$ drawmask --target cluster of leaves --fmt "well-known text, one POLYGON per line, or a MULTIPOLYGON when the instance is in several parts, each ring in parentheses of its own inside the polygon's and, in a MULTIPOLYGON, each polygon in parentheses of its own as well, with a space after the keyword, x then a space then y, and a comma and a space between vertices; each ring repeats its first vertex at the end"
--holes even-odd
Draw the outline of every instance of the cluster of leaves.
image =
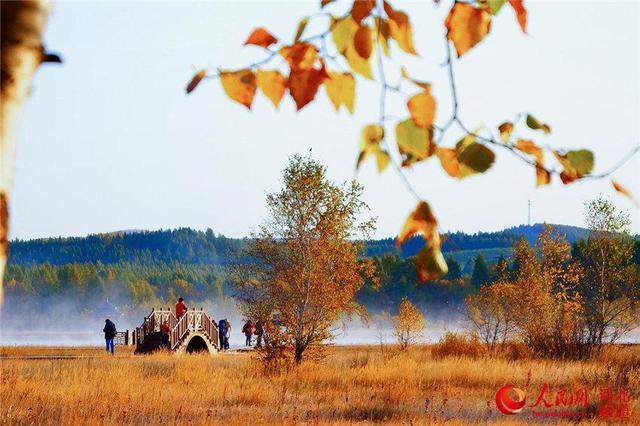
MULTIPOLYGON (((595 157, 589 150, 564 150, 547 148, 527 138, 514 136, 514 130, 522 117, 529 128, 549 135, 551 127, 528 114, 519 114, 516 120, 504 122, 498 126, 499 137, 495 137, 490 129, 471 130, 459 119, 451 43, 459 59, 484 40, 490 31, 492 20, 505 8, 506 0, 453 1, 445 20, 447 62, 454 107, 449 117, 440 125, 436 124, 437 103, 431 92, 431 85, 427 82, 413 78, 403 66, 398 67, 399 83, 395 86, 388 83, 385 74, 385 60, 390 57, 393 43, 406 55, 418 55, 413 38, 413 29, 409 16, 385 0, 354 0, 344 15, 326 12, 337 1, 320 1, 322 12, 302 19, 299 23, 292 43, 285 43, 263 28, 256 28, 244 43, 265 49, 269 54, 266 58, 243 69, 209 72, 205 69, 199 71, 187 86, 187 93, 191 92, 203 79, 219 77, 225 93, 233 100, 250 109, 258 87, 277 108, 288 91, 299 111, 314 100, 322 85, 337 112, 344 106, 349 113, 354 113, 356 93, 356 76, 371 80, 377 79, 381 88, 380 109, 377 121, 364 126, 361 132, 356 169, 369 157, 374 158, 380 173, 390 165, 400 174, 419 203, 407 221, 416 229, 408 234, 422 234, 427 244, 417 259, 421 279, 426 280, 446 273, 446 263, 442 257, 436 220, 428 204, 418 195, 404 175, 404 169, 436 156, 445 172, 452 177, 459 179, 486 172, 495 162, 495 154, 488 146, 507 150, 535 169, 535 181, 537 186, 550 184, 552 174, 558 174, 565 185, 591 175, 595 157), (407 117, 396 119, 395 130, 396 150, 392 150, 387 140, 385 107, 387 91, 406 97, 407 117), (446 132, 455 124, 466 135, 452 147, 441 146, 446 132), (303 37, 310 19, 327 19, 327 29, 321 33, 303 37), (550 151, 559 164, 560 169, 548 168, 544 158, 544 150, 550 151), (262 68, 278 57, 284 60, 285 70, 262 68), (401 86, 408 83, 415 91, 407 94, 401 86), (378 72, 374 75, 371 64, 377 57, 378 72), (335 54, 329 50, 329 38, 333 43, 335 54)), ((522 0, 507 0, 523 33, 527 30, 527 11, 522 0)), ((615 190, 629 196, 628 191, 615 182, 615 190)), ((402 242, 406 237, 404 229, 397 241, 402 242)))

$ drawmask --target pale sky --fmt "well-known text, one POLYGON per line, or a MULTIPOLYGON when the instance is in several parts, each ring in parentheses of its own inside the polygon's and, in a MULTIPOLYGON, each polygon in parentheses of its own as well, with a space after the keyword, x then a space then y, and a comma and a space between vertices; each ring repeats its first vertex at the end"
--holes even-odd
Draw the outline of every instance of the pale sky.
MULTIPOLYGON (((259 48, 241 46, 253 27, 264 26, 281 39, 292 39, 299 18, 316 12, 318 2, 228 2, 204 3, 169 2, 75 3, 57 2, 46 33, 47 47, 65 57, 63 66, 45 66, 39 72, 22 118, 11 207, 11 238, 81 235, 127 229, 154 229, 187 226, 235 236, 246 236, 265 216, 264 195, 279 188, 279 175, 289 155, 308 152, 327 165, 330 178, 341 181, 353 178, 360 128, 377 119, 378 86, 358 80, 356 114, 335 113, 322 88, 316 101, 297 114, 290 99, 285 99, 277 112, 260 92, 251 112, 227 99, 218 81, 206 81, 189 97, 183 88, 198 67, 241 68, 265 56, 259 48)), ((529 19, 528 35, 523 35, 508 4, 493 21, 490 36, 455 64, 463 118, 471 128, 481 124, 493 127, 525 110, 551 125, 553 132, 549 137, 529 133, 540 143, 573 149, 586 148, 596 151, 596 173, 608 169, 640 141, 640 5, 636 2, 528 1, 529 19)), ((496 151, 497 161, 487 173, 458 182, 446 175, 435 157, 408 172, 409 179, 434 209, 443 231, 491 231, 527 222, 527 199, 533 204, 531 221, 583 225, 582 203, 600 193, 608 194, 619 207, 631 211, 634 233, 640 233, 640 220, 631 203, 613 192, 609 179, 564 186, 558 182, 541 189, 534 188, 534 172, 506 152, 496 151)), ((445 69, 438 66, 445 58, 442 38, 444 14, 449 2, 443 0, 438 8, 431 2, 393 2, 411 15, 416 46, 421 58, 409 58, 396 49, 392 59, 406 64, 412 76, 431 82, 438 104, 437 121, 447 118, 451 103, 445 69)), ((377 237, 395 236, 415 202, 391 167, 379 176, 372 161, 367 161, 357 177, 365 186, 365 197, 378 221, 377 237)), ((640 159, 638 155, 614 176, 640 199, 640 159)), ((402 98, 390 99, 387 114, 407 117, 402 98)), ((451 133, 444 145, 454 145, 459 135, 451 133)), ((387 133, 393 143, 394 123, 388 123, 387 133)), ((310 25, 308 35, 318 30, 310 25)))

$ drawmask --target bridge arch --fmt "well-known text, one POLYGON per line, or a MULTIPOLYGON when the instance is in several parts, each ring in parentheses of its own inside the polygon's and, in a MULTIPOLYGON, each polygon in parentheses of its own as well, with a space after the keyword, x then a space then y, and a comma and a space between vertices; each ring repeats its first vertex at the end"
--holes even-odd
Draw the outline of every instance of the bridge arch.
POLYGON ((213 355, 218 351, 212 344, 205 334, 198 332, 192 332, 180 345, 175 352, 179 354, 185 353, 208 352, 213 355))

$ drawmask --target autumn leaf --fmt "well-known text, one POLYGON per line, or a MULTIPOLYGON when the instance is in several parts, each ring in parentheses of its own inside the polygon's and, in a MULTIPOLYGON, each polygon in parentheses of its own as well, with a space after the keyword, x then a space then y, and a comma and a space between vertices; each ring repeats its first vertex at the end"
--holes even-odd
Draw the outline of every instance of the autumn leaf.
POLYGON ((504 122, 498 127, 499 133, 500 131, 500 136, 503 142, 508 142, 510 138, 512 132, 514 128, 513 124, 510 122, 504 122))
POLYGON ((551 181, 551 176, 549 172, 543 167, 540 165, 536 164, 535 168, 536 172, 536 186, 543 186, 549 184, 551 181))
POLYGON ((434 240, 421 249, 416 256, 416 270, 419 282, 424 282, 436 279, 440 277, 448 272, 448 268, 440 247, 441 244, 439 234, 434 238, 434 240))
POLYGON ((374 125, 368 125, 363 128, 361 132, 360 145, 360 151, 356 166, 358 170, 362 162, 368 155, 373 154, 376 158, 377 167, 379 172, 384 171, 390 160, 389 154, 380 148, 380 143, 384 138, 384 128, 381 126, 376 124, 374 125))
POLYGON ((314 99, 319 87, 322 83, 325 77, 324 71, 311 68, 312 69, 292 69, 289 78, 288 85, 291 96, 295 100, 298 112, 306 105, 314 99))
POLYGON ((611 182, 615 190, 628 198, 633 202, 636 207, 640 206, 637 201, 633 196, 631 192, 617 182, 612 179, 611 182))
POLYGON ((423 128, 417 126, 412 119, 407 119, 397 124, 396 129, 396 141, 401 154, 407 154, 413 156, 417 161, 421 161, 432 155, 435 150, 435 146, 432 141, 432 130, 423 128))
POLYGON ((452 41, 456 49, 458 57, 461 56, 480 42, 489 33, 491 24, 491 14, 483 8, 477 8, 469 4, 456 2, 447 17, 445 23, 448 39, 452 41))
POLYGON ((407 106, 414 122, 418 127, 427 128, 431 128, 433 124, 435 115, 436 105, 435 99, 432 96, 428 87, 424 91, 411 97, 407 103, 407 106))
POLYGON ((369 79, 372 79, 372 74, 369 59, 362 58, 356 50, 354 43, 354 38, 359 27, 350 15, 342 19, 333 19, 332 24, 332 37, 335 45, 338 52, 344 56, 353 71, 369 79))
POLYGON ((294 39, 294 43, 298 43, 304 32, 308 23, 308 18, 306 17, 299 22, 294 39))
POLYGON ((276 108, 278 107, 281 100, 284 95, 287 85, 287 80, 280 72, 275 70, 269 71, 261 70, 257 70, 256 75, 257 85, 262 91, 271 101, 276 108))
POLYGON ((188 84, 186 88, 186 93, 188 94, 192 92, 206 75, 206 70, 203 69, 196 73, 188 84))
POLYGON ((371 55, 373 46, 371 32, 370 28, 366 25, 362 25, 356 32, 354 36, 354 45, 355 49, 359 56, 365 59, 369 59, 371 55))
POLYGON ((520 139, 516 142, 515 147, 522 152, 526 153, 526 154, 534 156, 538 164, 543 165, 544 162, 542 149, 538 147, 535 143, 529 140, 520 139))
POLYGON ((509 2, 516 14, 516 17, 519 24, 523 33, 526 33, 527 17, 527 11, 523 4, 523 0, 509 0, 509 2))
POLYGON ((593 168, 594 160, 593 153, 588 150, 574 150, 563 154, 557 151, 553 151, 553 154, 562 166, 563 170, 559 176, 564 184, 568 184, 590 173, 593 168))
POLYGON ((384 6, 385 13, 387 13, 390 32, 391 37, 394 39, 400 48, 407 53, 415 55, 417 54, 414 45, 412 28, 408 16, 403 12, 394 10, 389 4, 389 3, 385 1, 384 6))
POLYGON ((363 19, 369 16, 371 12, 375 6, 376 0, 355 0, 350 13, 356 23, 360 24, 363 19))
POLYGON ((321 8, 323 8, 327 5, 334 2, 336 0, 321 0, 321 8))
POLYGON ((337 112, 342 104, 343 104, 352 115, 354 111, 355 95, 355 79, 352 74, 347 72, 342 73, 328 72, 329 77, 324 82, 324 86, 328 96, 337 112))
POLYGON ((440 161, 441 165, 447 174, 453 177, 462 178, 461 171, 461 165, 457 158, 457 153, 455 149, 442 147, 438 147, 436 150, 436 154, 440 161))
POLYGON ((425 246, 421 249, 416 257, 416 264, 419 280, 422 282, 439 277, 447 272, 447 266, 441 251, 441 240, 437 228, 437 222, 428 203, 421 201, 416 207, 406 220, 402 229, 396 240, 397 248, 410 238, 417 235, 421 235, 425 241, 425 246))
POLYGON ((489 10, 492 15, 497 15, 500 10, 507 0, 486 0, 485 2, 481 1, 480 3, 486 3, 489 8, 489 10))
POLYGON ((411 82, 417 86, 420 87, 425 90, 430 90, 431 85, 429 83, 417 80, 410 77, 408 73, 404 67, 401 67, 400 72, 402 77, 407 80, 411 82))
POLYGON ((551 131, 550 126, 541 122, 532 116, 533 115, 528 114, 526 118, 526 123, 528 127, 534 130, 542 130, 545 134, 549 134, 551 131))
POLYGON ((482 144, 478 143, 473 140, 469 140, 469 138, 465 138, 458 143, 456 148, 457 152, 457 158, 460 163, 463 164, 476 173, 483 173, 490 168, 495 160, 495 155, 492 151, 482 144))
POLYGON ((299 42, 289 46, 282 47, 279 52, 282 57, 287 61, 292 71, 297 69, 304 70, 312 69, 316 61, 318 51, 316 46, 310 43, 303 42, 299 42))
POLYGON ((252 102, 256 91, 256 79, 254 74, 251 70, 246 69, 232 72, 230 71, 222 71, 220 74, 220 80, 224 90, 229 98, 243 105, 249 109, 251 109, 252 102))
POLYGON ((256 28, 251 34, 245 42, 244 45, 254 45, 259 46, 265 48, 269 47, 271 44, 277 43, 277 38, 276 38, 263 28, 256 28))
POLYGON ((375 23, 376 21, 376 26, 375 30, 376 34, 376 39, 378 42, 382 51, 387 57, 390 55, 389 42, 388 42, 390 35, 390 28, 388 22, 384 19, 380 17, 377 17, 375 23))

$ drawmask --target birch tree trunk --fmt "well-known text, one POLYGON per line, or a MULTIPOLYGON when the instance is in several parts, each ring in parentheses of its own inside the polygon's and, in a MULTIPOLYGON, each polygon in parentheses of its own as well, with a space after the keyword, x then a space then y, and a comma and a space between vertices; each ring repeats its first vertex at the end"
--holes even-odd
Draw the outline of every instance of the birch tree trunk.
POLYGON ((42 41, 42 35, 49 13, 51 3, 47 0, 35 0, 31 1, 0 1, 1 63, 0 99, 0 305, 3 298, 3 281, 8 251, 9 205, 9 191, 13 174, 13 163, 16 143, 15 130, 20 109, 29 93, 32 79, 39 66, 46 58, 42 41))

